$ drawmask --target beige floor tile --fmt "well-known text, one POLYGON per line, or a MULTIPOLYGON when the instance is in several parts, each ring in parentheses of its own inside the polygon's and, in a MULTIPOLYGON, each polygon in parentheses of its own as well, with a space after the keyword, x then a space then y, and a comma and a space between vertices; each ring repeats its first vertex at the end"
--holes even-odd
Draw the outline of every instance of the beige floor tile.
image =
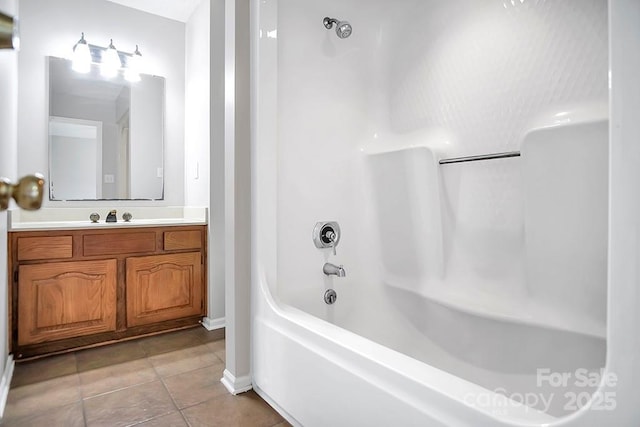
POLYGON ((245 426, 260 427, 270 427, 281 422, 283 418, 278 414, 252 391, 235 396, 228 394, 219 397, 188 408, 182 411, 190 426, 195 427, 214 427, 218 426, 233 427, 245 426))
POLYGON ((142 339, 139 342, 145 351, 147 356, 151 356, 197 346, 204 344, 200 332, 196 332, 192 329, 166 333, 142 339))
POLYGON ((224 339, 225 334, 224 329, 218 329, 210 331, 203 327, 194 328, 192 333, 200 338, 204 343, 212 341, 216 341, 224 339))
POLYGON ((78 372, 82 372, 95 369, 126 362, 143 359, 146 357, 145 351, 138 340, 126 341, 128 342, 117 343, 95 348, 79 351, 76 354, 78 368, 78 372))
POLYGON ((77 373, 76 356, 72 353, 59 355, 31 361, 16 363, 11 384, 12 387, 18 387, 70 375, 77 373))
POLYGON ((226 341, 224 340, 217 340, 219 341, 215 341, 207 343, 207 345, 212 352, 223 362, 226 362, 226 341))
POLYGON ((0 424, 4 427, 54 427, 58 426, 71 427, 85 427, 83 411, 81 402, 77 402, 72 404, 40 412, 17 419, 13 420, 8 420, 0 424))
POLYGON ((224 352, 226 344, 226 340, 222 339, 223 340, 212 341, 207 343, 207 345, 213 352, 223 350, 224 352))
POLYGON ((174 400, 179 409, 195 405, 227 393, 229 393, 220 381, 224 368, 223 363, 216 363, 216 364, 203 368, 180 374, 169 377, 163 380, 167 389, 174 400))
POLYGON ((136 427, 188 427, 187 423, 180 412, 175 412, 168 415, 161 416, 145 422, 140 424, 136 424, 136 427))
POLYGON ((207 345, 201 344, 201 345, 154 356, 148 358, 151 363, 161 377, 166 377, 190 371, 218 363, 221 361, 212 353, 207 345))
POLYGON ((142 359, 108 366, 79 373, 80 381, 80 389, 84 398, 132 386, 151 382, 158 379, 158 375, 147 359, 142 359))
POLYGON ((288 426, 279 415, 254 393, 250 392, 236 397, 229 395, 220 382, 224 366, 225 341, 220 330, 215 335, 201 327, 133 341, 17 364, 2 426, 84 426, 86 417, 86 426, 125 426, 134 424, 149 427, 187 427, 186 416, 191 418, 191 427, 220 425, 227 426, 288 426), (176 405, 186 409, 179 412, 176 405))
POLYGON ((7 419, 14 419, 49 410, 76 402, 80 401, 79 381, 78 374, 74 374, 66 376, 10 389, 4 416, 7 419))
POLYGON ((151 383, 136 386, 86 399, 84 401, 85 414, 87 427, 102 426, 108 427, 127 426, 171 413, 177 410, 163 384, 159 380, 151 383))

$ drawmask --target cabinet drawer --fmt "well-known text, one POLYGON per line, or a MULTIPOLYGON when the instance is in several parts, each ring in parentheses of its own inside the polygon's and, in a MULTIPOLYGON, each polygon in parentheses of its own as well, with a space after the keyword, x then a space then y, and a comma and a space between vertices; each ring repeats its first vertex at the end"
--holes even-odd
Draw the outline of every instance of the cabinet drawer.
POLYGON ((107 255, 111 255, 129 253, 135 253, 154 252, 156 249, 156 237, 155 232, 133 232, 129 233, 121 233, 99 234, 87 235, 83 236, 83 256, 107 255))
POLYGON ((202 246, 202 235, 200 230, 193 230, 191 231, 172 231, 164 232, 164 250, 194 249, 200 249, 202 246))
POLYGON ((22 237, 17 240, 18 244, 17 258, 21 261, 26 260, 40 260, 64 258, 72 258, 72 236, 57 236, 55 237, 22 237))

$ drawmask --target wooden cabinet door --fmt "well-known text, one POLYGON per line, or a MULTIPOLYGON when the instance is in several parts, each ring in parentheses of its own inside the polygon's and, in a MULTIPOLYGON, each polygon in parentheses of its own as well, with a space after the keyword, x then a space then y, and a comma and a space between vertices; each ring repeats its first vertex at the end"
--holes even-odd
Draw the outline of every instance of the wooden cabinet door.
POLYGON ((126 258, 126 285, 127 327, 136 326, 197 315, 201 315, 203 311, 203 282, 201 252, 184 253, 126 258))
POLYGON ((19 267, 18 292, 18 345, 26 345, 116 330, 116 296, 117 262, 114 258, 109 260, 48 263, 35 265, 23 265, 19 267))

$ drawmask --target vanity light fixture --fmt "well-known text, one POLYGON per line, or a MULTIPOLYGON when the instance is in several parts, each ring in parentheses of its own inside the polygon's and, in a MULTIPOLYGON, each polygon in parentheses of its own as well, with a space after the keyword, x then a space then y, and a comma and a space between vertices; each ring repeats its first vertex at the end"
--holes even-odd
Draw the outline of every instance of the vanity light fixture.
POLYGON ((105 77, 115 77, 122 65, 120 59, 119 55, 117 50, 113 44, 113 40, 111 38, 108 48, 102 52, 101 75, 105 77))
POLYGON ((82 73, 88 73, 91 69, 91 64, 94 63, 100 65, 100 74, 104 77, 110 78, 115 77, 120 69, 124 69, 124 76, 128 81, 135 82, 140 80, 140 73, 142 57, 137 44, 134 53, 118 51, 113 43, 113 39, 111 39, 108 47, 104 47, 88 44, 83 32, 80 39, 74 46, 73 53, 72 69, 77 72, 82 73))
POLYGON ((141 80, 140 75, 140 71, 142 59, 142 56, 139 50, 138 45, 136 45, 136 48, 132 55, 128 57, 127 62, 127 66, 125 70, 124 76, 127 81, 133 82, 137 82, 141 80))
POLYGON ((82 34, 80 39, 74 46, 73 50, 72 69, 79 73, 88 73, 90 70, 92 60, 90 51, 89 46, 86 41, 84 37, 84 33, 80 33, 82 34))

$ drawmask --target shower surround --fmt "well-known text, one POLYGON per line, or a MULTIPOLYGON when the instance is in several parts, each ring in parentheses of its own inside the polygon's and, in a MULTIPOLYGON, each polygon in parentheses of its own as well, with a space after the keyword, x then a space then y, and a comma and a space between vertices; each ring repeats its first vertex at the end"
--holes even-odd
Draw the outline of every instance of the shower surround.
POLYGON ((609 141, 608 32, 607 1, 329 1, 266 0, 254 3, 256 43, 254 165, 254 205, 253 362, 254 386, 294 422, 304 425, 387 425, 401 419, 404 425, 538 425, 582 416, 581 407, 611 404, 595 382, 581 383, 576 378, 600 378, 607 361, 607 304, 609 141), (336 250, 315 248, 311 234, 316 221, 338 221, 342 238, 336 250), (518 151, 519 157, 440 165, 440 159, 518 151), (325 16, 349 21, 352 33, 345 39, 323 26, 325 16), (328 276, 321 271, 325 262, 344 265, 346 277, 328 276), (337 291, 337 302, 327 306, 322 296, 328 288, 337 291), (554 374, 569 374, 573 380, 559 384, 551 380, 554 374), (314 395, 319 404, 304 405, 314 395))

